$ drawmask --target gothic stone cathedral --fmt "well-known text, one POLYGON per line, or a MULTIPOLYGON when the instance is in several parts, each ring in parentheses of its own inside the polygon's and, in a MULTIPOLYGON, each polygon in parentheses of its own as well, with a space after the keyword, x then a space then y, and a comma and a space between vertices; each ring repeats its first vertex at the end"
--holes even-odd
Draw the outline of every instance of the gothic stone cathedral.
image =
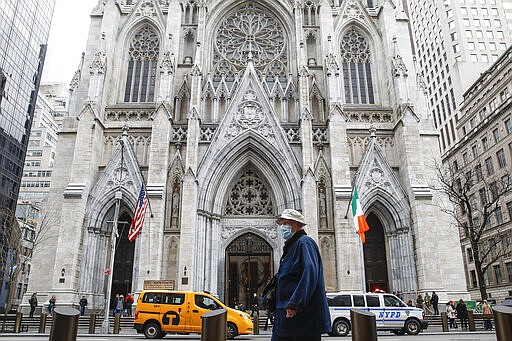
POLYGON ((223 0, 101 0, 93 11, 86 52, 71 84, 70 113, 60 133, 49 201, 59 212, 51 236, 34 254, 31 278, 27 294, 56 295, 59 304, 76 303, 83 294, 89 299, 89 308, 102 308, 107 290, 111 235, 117 198, 121 198, 118 219, 119 238, 114 259, 112 293, 141 292, 145 280, 171 280, 178 289, 210 291, 230 305, 235 298, 245 304, 252 293, 260 293, 265 283, 277 270, 284 240, 277 233, 276 218, 285 207, 302 211, 308 223, 306 230, 319 244, 323 258, 327 290, 396 290, 412 295, 419 291, 437 291, 442 298, 458 298, 467 292, 457 230, 440 208, 446 201, 430 187, 436 179, 432 164, 440 158, 436 133, 424 99, 425 85, 417 73, 410 40, 409 21, 400 0, 273 0, 245 1, 223 0), (131 244, 127 235, 142 182, 146 183, 150 205, 142 232, 131 244), (362 244, 347 210, 355 184, 370 227, 366 244, 362 244))

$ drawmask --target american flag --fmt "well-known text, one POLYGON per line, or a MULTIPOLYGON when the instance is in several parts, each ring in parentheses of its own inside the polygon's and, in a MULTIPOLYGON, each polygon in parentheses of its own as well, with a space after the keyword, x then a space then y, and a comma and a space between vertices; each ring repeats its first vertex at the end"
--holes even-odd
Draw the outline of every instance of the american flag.
POLYGON ((140 194, 136 206, 128 236, 129 241, 131 242, 135 239, 142 229, 145 217, 145 214, 148 203, 144 186, 142 183, 140 194))

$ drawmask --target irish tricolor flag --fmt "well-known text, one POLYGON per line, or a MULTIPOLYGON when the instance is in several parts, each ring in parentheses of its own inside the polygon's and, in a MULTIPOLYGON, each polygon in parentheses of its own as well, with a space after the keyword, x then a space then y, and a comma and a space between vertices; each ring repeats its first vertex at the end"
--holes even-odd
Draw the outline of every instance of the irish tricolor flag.
POLYGON ((357 232, 360 236, 362 243, 365 243, 365 231, 369 231, 369 227, 362 210, 356 187, 354 186, 353 198, 351 203, 352 207, 352 211, 354 222, 354 226, 357 232))

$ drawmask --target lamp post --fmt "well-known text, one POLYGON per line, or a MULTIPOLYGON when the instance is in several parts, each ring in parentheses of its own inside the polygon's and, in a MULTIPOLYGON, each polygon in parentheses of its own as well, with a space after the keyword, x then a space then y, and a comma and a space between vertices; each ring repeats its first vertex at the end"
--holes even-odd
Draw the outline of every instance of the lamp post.
POLYGON ((252 242, 252 237, 248 234, 246 241, 248 259, 247 270, 248 277, 247 294, 247 302, 246 307, 249 308, 251 307, 251 262, 252 242))

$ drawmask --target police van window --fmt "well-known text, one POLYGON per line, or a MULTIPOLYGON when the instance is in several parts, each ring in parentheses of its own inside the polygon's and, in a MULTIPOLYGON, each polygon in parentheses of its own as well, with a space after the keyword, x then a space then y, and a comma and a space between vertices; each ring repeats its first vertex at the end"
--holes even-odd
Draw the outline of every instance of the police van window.
POLYGON ((370 307, 380 307, 380 304, 379 297, 374 295, 368 295, 366 296, 367 306, 370 307))
POLYGON ((166 293, 164 294, 163 295, 163 302, 164 304, 179 305, 183 304, 185 298, 185 294, 171 293, 166 293))
POLYGON ((145 293, 143 299, 143 303, 149 303, 160 304, 161 302, 162 294, 160 293, 145 293))
POLYGON ((364 296, 362 295, 353 295, 354 306, 357 307, 364 307, 365 305, 364 296))
POLYGON ((351 305, 351 299, 350 295, 339 295, 332 297, 328 297, 328 304, 329 306, 340 307, 350 307, 351 305))
POLYGON ((394 296, 390 295, 384 295, 384 302, 386 307, 406 307, 406 305, 404 303, 394 296))

